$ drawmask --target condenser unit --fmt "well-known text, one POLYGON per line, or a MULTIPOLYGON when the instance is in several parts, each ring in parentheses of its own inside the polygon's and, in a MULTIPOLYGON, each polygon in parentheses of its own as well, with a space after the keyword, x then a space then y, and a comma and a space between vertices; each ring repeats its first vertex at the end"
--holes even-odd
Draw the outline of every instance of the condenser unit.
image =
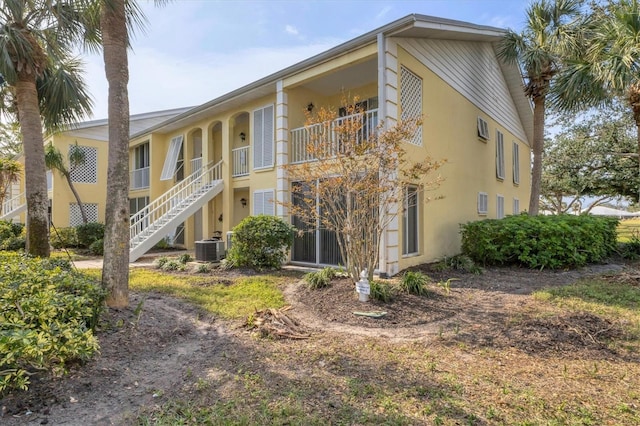
POLYGON ((208 240, 204 240, 202 241, 195 241, 195 256, 197 261, 218 262, 225 258, 225 246, 224 241, 208 240))

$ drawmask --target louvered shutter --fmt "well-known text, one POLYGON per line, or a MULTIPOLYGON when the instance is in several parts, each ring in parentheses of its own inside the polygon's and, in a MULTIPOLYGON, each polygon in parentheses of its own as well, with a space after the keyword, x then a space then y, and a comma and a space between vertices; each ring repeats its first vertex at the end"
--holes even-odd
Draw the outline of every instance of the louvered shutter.
POLYGON ((168 180, 172 179, 176 171, 177 163, 178 158, 182 148, 183 139, 183 135, 172 138, 167 154, 160 179, 161 180, 168 180))

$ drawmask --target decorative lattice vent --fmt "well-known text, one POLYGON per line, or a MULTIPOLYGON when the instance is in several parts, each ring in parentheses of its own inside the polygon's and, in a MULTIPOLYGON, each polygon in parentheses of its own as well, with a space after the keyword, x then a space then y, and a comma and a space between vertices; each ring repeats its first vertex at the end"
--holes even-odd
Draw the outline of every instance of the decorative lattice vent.
MULTIPOLYGON (((422 79, 415 74, 404 67, 401 67, 400 83, 401 87, 400 89, 401 119, 422 118, 422 79)), ((422 126, 420 126, 409 141, 411 143, 417 145, 422 145, 422 126)))
POLYGON ((71 157, 75 150, 81 150, 84 155, 84 161, 80 164, 70 164, 70 170, 72 181, 76 183, 97 183, 97 148, 84 146, 71 145, 69 148, 69 156, 71 157))
MULTIPOLYGON (((80 208, 78 204, 73 203, 69 205, 69 226, 74 227, 83 224, 82 216, 80 208)), ((98 204, 83 204, 85 211, 87 216, 88 222, 98 222, 98 204)))

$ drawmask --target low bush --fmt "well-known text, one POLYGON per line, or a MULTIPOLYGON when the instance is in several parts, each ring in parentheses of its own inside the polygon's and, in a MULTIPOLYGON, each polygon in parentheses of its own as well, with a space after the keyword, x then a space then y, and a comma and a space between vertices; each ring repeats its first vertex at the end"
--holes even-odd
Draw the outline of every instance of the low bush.
POLYGON ((402 291, 420 296, 428 294, 427 284, 431 281, 429 277, 423 273, 419 271, 406 271, 403 275, 400 282, 399 287, 402 291))
POLYGON ((386 282, 374 280, 370 282, 370 298, 381 302, 386 303, 393 301, 396 295, 397 288, 393 285, 386 282))
POLYGON ((617 219, 585 215, 533 216, 519 215, 497 220, 491 219, 469 223, 461 225, 462 241, 462 251, 476 262, 485 265, 503 265, 516 264, 532 268, 558 268, 582 266, 591 263, 603 261, 617 249, 616 235, 617 219))
POLYGON ((78 243, 80 247, 85 248, 90 248, 93 243, 104 238, 104 231, 105 227, 104 224, 96 222, 92 222, 76 226, 76 231, 78 243))
POLYGON ((463 254, 459 254, 454 256, 449 257, 445 257, 434 265, 435 270, 441 271, 454 270, 462 271, 468 273, 476 274, 477 275, 482 274, 482 268, 475 263, 469 256, 463 254))
POLYGON ((50 243, 52 247, 56 249, 67 248, 74 248, 79 247, 77 233, 75 227, 59 228, 54 228, 52 227, 50 231, 50 243))
POLYGON ((46 259, 42 260, 15 253, 0 253, 0 338, 0 395, 11 389, 27 389, 30 375, 40 371, 47 371, 57 375, 63 372, 70 361, 89 359, 98 349, 98 343, 92 331, 97 322, 104 301, 104 292, 98 282, 63 265, 46 259))
POLYGON ((95 241, 89 246, 89 250, 91 254, 99 256, 102 256, 104 253, 104 241, 102 238, 95 241))
POLYGON ((227 264, 237 267, 248 267, 256 270, 271 269, 279 269, 286 259, 293 240, 293 227, 278 217, 266 215, 248 216, 233 229, 233 244, 227 255, 227 264))
POLYGON ((304 275, 304 279, 306 283, 308 288, 313 289, 317 289, 329 287, 331 284, 331 280, 336 277, 336 270, 330 267, 326 267, 321 270, 310 272, 304 275))
POLYGON ((10 221, 0 221, 0 250, 16 251, 25 248, 26 238, 24 225, 18 223, 14 223, 10 221))

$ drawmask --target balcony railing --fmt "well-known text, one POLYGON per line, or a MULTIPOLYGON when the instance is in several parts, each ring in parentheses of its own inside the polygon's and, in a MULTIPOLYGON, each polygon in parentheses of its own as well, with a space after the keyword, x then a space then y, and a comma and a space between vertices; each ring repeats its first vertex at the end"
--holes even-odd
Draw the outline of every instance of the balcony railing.
POLYGON ((350 120, 362 120, 362 126, 358 132, 358 140, 367 140, 369 134, 375 130, 378 124, 378 109, 367 110, 364 114, 356 114, 338 118, 331 122, 321 123, 306 127, 302 127, 291 130, 291 156, 290 160, 293 164, 317 160, 313 152, 318 152, 310 149, 310 143, 324 143, 322 155, 330 158, 344 151, 339 138, 335 130, 339 126, 344 124, 350 120))
POLYGON ((249 153, 249 146, 238 148, 232 150, 232 162, 233 160, 232 176, 235 177, 245 176, 249 174, 249 163, 248 159, 249 153))
POLYGON ((198 171, 202 168, 202 157, 198 157, 191 160, 190 164, 191 166, 191 173, 194 173, 198 171))
POLYGON ((150 184, 150 167, 144 167, 146 168, 137 169, 130 171, 130 189, 135 190, 148 188, 150 184))

